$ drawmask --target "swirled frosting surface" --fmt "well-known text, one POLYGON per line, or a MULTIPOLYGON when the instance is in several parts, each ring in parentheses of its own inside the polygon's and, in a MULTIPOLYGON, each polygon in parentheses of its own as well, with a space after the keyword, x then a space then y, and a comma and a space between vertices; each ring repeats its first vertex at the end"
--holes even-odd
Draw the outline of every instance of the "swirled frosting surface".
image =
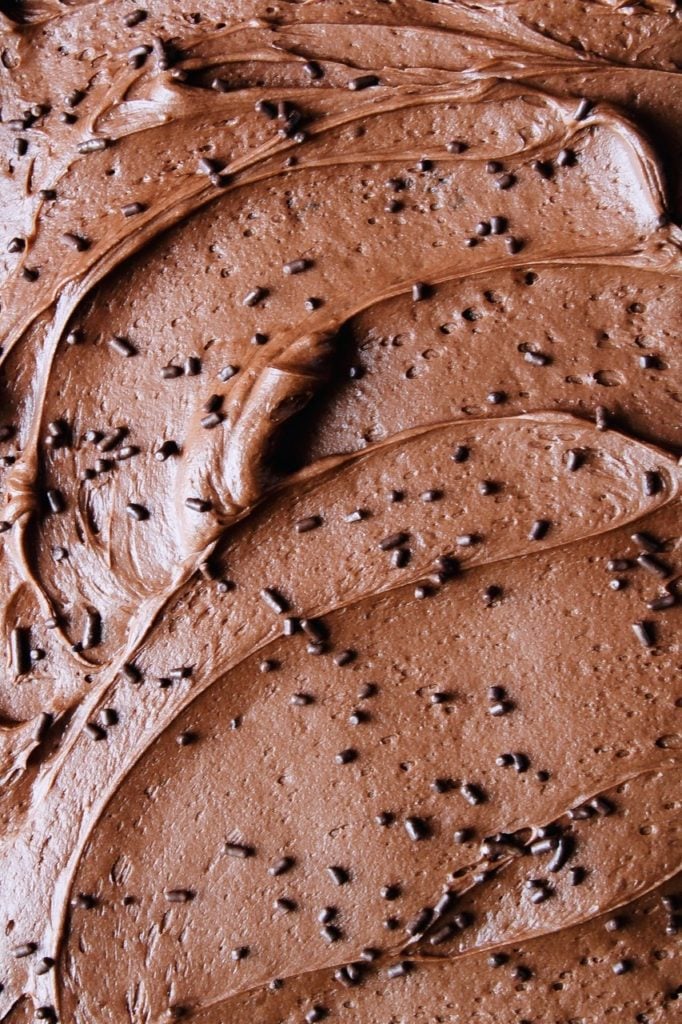
POLYGON ((192 9, 172 0, 7 0, 0 15, 0 1020, 156 1024, 169 1020, 271 1024, 458 1024, 666 1024, 679 1016, 682 909, 682 691, 680 684, 682 373, 681 348, 682 17, 674 0, 447 0, 233 0, 192 9))

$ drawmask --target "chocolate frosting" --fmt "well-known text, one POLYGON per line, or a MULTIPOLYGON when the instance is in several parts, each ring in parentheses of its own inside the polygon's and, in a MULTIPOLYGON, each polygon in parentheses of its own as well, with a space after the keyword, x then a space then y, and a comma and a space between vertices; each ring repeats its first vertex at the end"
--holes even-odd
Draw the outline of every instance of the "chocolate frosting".
POLYGON ((26 1, 2 4, 0 43, 1 122, 0 625, 6 656, 0 676, 0 1019, 146 1024, 184 1017, 207 1024, 303 1022, 673 1020, 680 989, 672 958, 682 915, 679 537, 682 378, 679 347, 682 30, 676 2, 424 1, 209 2, 194 14, 176 3, 26 1))

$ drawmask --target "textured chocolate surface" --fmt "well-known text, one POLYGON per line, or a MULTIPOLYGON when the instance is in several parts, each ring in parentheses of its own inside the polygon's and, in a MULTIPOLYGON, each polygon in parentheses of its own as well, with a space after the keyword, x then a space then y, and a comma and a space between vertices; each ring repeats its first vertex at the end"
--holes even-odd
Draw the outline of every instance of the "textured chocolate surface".
POLYGON ((5 653, 0 680, 0 1019, 146 1024, 185 1017, 206 1024, 307 1022, 533 1024, 604 1021, 663 1024, 679 1015, 682 908, 682 691, 680 687, 681 289, 682 23, 676 2, 270 2, 207 3, 194 12, 174 2, 27 2, 2 4, 0 43, 0 409, 0 625, 5 653))

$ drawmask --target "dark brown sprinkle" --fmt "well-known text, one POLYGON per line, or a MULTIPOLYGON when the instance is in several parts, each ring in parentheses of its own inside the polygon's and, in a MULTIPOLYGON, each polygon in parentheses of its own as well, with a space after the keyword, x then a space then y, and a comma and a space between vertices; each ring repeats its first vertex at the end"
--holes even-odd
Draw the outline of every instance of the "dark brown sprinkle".
POLYGON ((49 189, 40 189, 39 194, 40 198, 46 201, 51 201, 56 199, 57 195, 56 190, 48 188, 49 189))
POLYGON ((348 883, 350 879, 349 873, 345 868, 338 866, 331 866, 327 868, 327 873, 336 886, 342 886, 348 883))
POLYGON ((35 953, 38 947, 35 942, 27 942, 13 947, 13 953, 16 959, 24 958, 30 956, 35 953))
POLYGON ((640 620, 632 624, 632 629, 637 640, 646 648, 650 648, 654 646, 655 642, 654 624, 645 620, 640 620))
POLYGON ((200 357, 194 355, 190 355, 185 358, 183 365, 183 371, 186 376, 196 376, 200 374, 202 366, 200 357))
POLYGON ((395 815, 391 812, 383 811, 375 816, 375 820, 376 824, 382 827, 387 827, 391 825, 395 822, 395 815))
POLYGON ((611 559, 607 561, 606 566, 607 571, 612 572, 623 572, 633 568, 633 563, 628 559, 621 558, 619 559, 611 559))
POLYGON ((95 609, 88 609, 86 612, 81 643, 82 650, 88 650, 98 645, 101 641, 101 635, 102 623, 100 613, 95 609))
POLYGON ((71 904, 74 908, 89 910, 94 909, 98 904, 97 897, 91 894, 83 893, 79 893, 72 899, 71 904))
POLYGON ((458 845, 464 844, 473 838, 473 833, 471 829, 463 828, 464 829, 459 829, 454 832, 454 842, 458 845))
POLYGON ((269 874, 274 877, 278 877, 292 869, 294 867, 295 863, 294 859, 289 856, 285 856, 278 859, 268 870, 269 874))
POLYGON ((318 515, 312 515, 299 520, 295 524, 295 531, 300 534, 306 533, 316 529, 322 524, 322 518, 318 515))
POLYGON ((283 626, 283 635, 289 637, 294 635, 299 632, 301 625, 299 618, 289 616, 284 619, 283 626))
POLYGON ((514 236, 510 236, 504 241, 508 252, 512 255, 519 253, 523 248, 524 244, 522 240, 514 236))
POLYGON ((381 898, 389 902, 394 901, 399 898, 402 892, 400 885, 396 884, 390 884, 382 887, 380 893, 381 898))
POLYGON ((310 260, 303 258, 299 258, 283 264, 283 274, 290 276, 299 274, 310 268, 313 264, 310 260))
POLYGON ((413 936, 423 933, 427 929, 434 919, 434 910, 430 907, 423 907, 417 914, 406 926, 406 931, 413 936))
POLYGON ((473 806, 481 804, 485 801, 485 795, 481 789, 477 785, 470 783, 463 783, 460 788, 460 792, 469 804, 473 806))
POLYGON ((543 179, 548 180, 552 178, 553 174, 553 168, 550 161, 532 160, 531 166, 543 179))
POLYGON ((162 379, 176 379, 182 375, 182 368, 174 364, 168 364, 163 366, 160 371, 162 379))
POLYGON ((486 606, 492 606, 497 599, 501 598, 503 592, 501 587, 497 585, 490 585, 483 591, 483 601, 486 606))
POLYGON ((173 455, 177 454, 179 450, 177 443, 172 440, 165 440, 159 447, 154 454, 155 461, 164 462, 173 455))
POLYGON ((121 672, 129 682, 135 684, 141 683, 143 678, 141 671, 133 662, 128 662, 123 665, 121 672))
POLYGON ((23 252, 26 246, 26 242, 24 238, 19 237, 15 237, 8 242, 7 251, 10 253, 16 253, 23 252))
POLYGON ((147 209, 146 205, 138 201, 134 201, 123 205, 121 208, 122 213, 126 218, 141 214, 147 209))
POLYGON ((269 120, 275 120, 277 117, 277 106, 272 102, 265 99, 260 99, 255 104, 254 108, 257 113, 263 115, 269 120))
POLYGON ((132 445, 124 445, 116 454, 116 459, 119 461, 125 461, 137 455, 140 451, 139 447, 132 445))
POLYGON ((523 965, 517 965, 512 971, 512 976, 515 980, 523 982, 530 980, 532 973, 530 969, 523 965))
POLYGON ((113 708, 108 707, 103 709, 102 714, 102 718, 104 722, 107 726, 113 726, 118 723, 119 719, 117 711, 113 708))
POLYGON ((552 873, 558 872, 565 866, 573 851, 574 847, 572 838, 565 834, 558 839, 553 855, 547 866, 547 870, 552 873))
POLYGON ((475 230, 476 234, 481 237, 485 237, 491 233, 491 225, 489 221, 483 221, 476 224, 475 230))
POLYGON ((412 298, 414 302, 422 301, 428 298, 430 294, 430 286, 423 282, 418 282, 412 285, 412 298))
POLYGON ((78 144, 77 149, 80 154, 88 154, 102 151, 107 148, 108 148, 111 143, 111 139, 104 137, 98 137, 86 140, 78 144))
POLYGON ((491 233, 494 235, 500 235, 505 233, 508 228, 508 221, 504 216, 496 215, 490 218, 490 223, 491 233))
POLYGON ((195 897, 194 891, 187 889, 171 889, 165 890, 164 894, 167 901, 173 903, 186 903, 192 901, 195 897))
POLYGON ((109 434, 103 436, 97 443, 98 450, 106 454, 117 447, 128 434, 128 429, 123 426, 118 427, 109 434))
POLYGON ((660 474, 656 471, 646 471, 644 474, 642 485, 644 497, 656 496, 662 489, 662 480, 660 474))
POLYGON ((339 652, 334 658, 334 663, 339 667, 343 667, 354 661, 357 655, 355 651, 351 649, 346 649, 339 652))
POLYGON ((149 518, 149 510, 144 506, 134 502, 127 503, 126 510, 127 514, 135 521, 143 521, 149 518))
POLYGON ((674 606, 677 601, 676 596, 672 593, 667 592, 647 602, 647 608, 651 611, 658 612, 666 610, 674 606))
POLYGON ((498 701, 490 706, 489 711, 490 715, 494 717, 501 717, 513 710, 513 704, 508 701, 498 701))
POLYGON ((631 538, 634 543, 645 551, 651 554, 655 553, 661 550, 661 545, 658 540, 649 533, 639 531, 631 534, 631 538))
POLYGON ((509 959, 509 955, 502 952, 494 952, 488 958, 488 964, 493 968, 498 968, 506 964, 509 959))
POLYGON ((569 870, 569 879, 570 883, 573 887, 580 885, 584 881, 586 874, 585 869, 581 866, 575 866, 569 870))
POLYGON ((650 354, 640 355, 638 362, 640 369, 660 369, 661 365, 657 356, 650 354))
POLYGON ((369 699, 377 695, 378 691, 377 684, 369 682, 371 683, 366 683, 361 686, 358 692, 358 699, 369 699))
POLYGON ((34 969, 34 973, 37 975, 43 975, 49 972, 53 967, 55 963, 54 959, 50 957, 42 957, 34 969))
POLYGON ((542 540, 546 535, 551 525, 548 520, 538 519, 532 525, 528 537, 529 540, 534 541, 542 540))
POLYGON ((262 287, 255 287, 246 294, 242 301, 243 305, 249 307, 253 307, 265 299, 268 293, 266 289, 262 287))
POLYGON ((306 1013, 305 1018, 306 1024, 317 1024, 328 1016, 328 1012, 327 1008, 321 1005, 315 1005, 306 1013))
POLYGON ((225 844, 225 854, 233 858, 240 859, 245 859, 255 855, 255 851, 253 847, 245 844, 230 842, 225 844))
POLYGON ((383 551, 389 551, 399 547, 406 543, 409 539, 409 534, 402 532, 397 532, 399 533, 392 534, 382 539, 377 546, 383 551))
POLYGON ((136 355, 136 350, 133 344, 126 338, 118 336, 114 336, 109 342, 111 348, 120 355, 126 358, 136 355))
POLYGON ((384 208, 385 212, 390 213, 395 213, 399 212, 404 208, 404 204, 399 200, 395 198, 388 200, 384 208))
POLYGON ((609 411, 603 406, 598 406, 595 410, 595 423, 598 430, 603 431, 609 428, 609 411))
POLYGON ((359 984, 362 979, 362 964, 352 963, 337 969, 334 974, 335 979, 346 987, 351 987, 359 984))
MULTIPOLYGON (((512 753, 512 764, 515 770, 519 773, 523 773, 527 771, 530 765, 529 758, 525 754, 518 752, 512 753)), ((541 775, 546 776, 546 773, 538 773, 539 779, 541 775)))
POLYGON ((398 978, 404 977, 411 973, 414 968, 414 961, 404 960, 392 965, 388 968, 386 973, 388 978, 392 980, 398 978))
POLYGON ((593 108, 593 104, 589 99, 582 98, 574 114, 574 120, 579 121, 584 120, 589 114, 593 108))
POLYGON ((405 819, 405 828, 411 840, 417 841, 425 840, 431 836, 431 830, 427 821, 421 817, 411 816, 405 819))
POLYGON ((277 614, 284 614, 289 608, 289 604, 285 598, 275 588, 267 587, 261 589, 260 596, 264 603, 277 614))
POLYGON ((215 77, 211 82, 211 89, 219 93, 226 93, 230 91, 230 86, 228 82, 220 77, 215 77))
POLYGON ((189 1015, 189 1008, 182 1004, 171 1004, 167 1009, 167 1016, 172 1020, 178 1020, 183 1019, 189 1015))
POLYGON ((174 681, 178 681, 192 677, 192 670, 191 666, 185 666, 181 666, 172 668, 169 673, 169 678, 174 681))
POLYGON ((64 511, 66 504, 62 492, 57 489, 52 488, 47 490, 46 495, 47 504, 51 512, 57 514, 64 511))
POLYGON ((124 19, 124 24, 129 28, 135 27, 147 18, 147 11, 142 9, 138 9, 128 14, 124 19))
POLYGON ((348 83, 348 88, 352 91, 359 91, 379 85, 379 80, 378 76, 371 74, 367 74, 351 79, 348 83))
POLYGON ((250 951, 249 947, 245 946, 241 946, 235 948, 231 950, 230 954, 230 958, 234 961, 240 961, 247 958, 249 955, 250 951))
POLYGON ((298 905, 296 901, 290 898, 284 897, 279 897, 274 900, 274 905, 275 909, 283 912, 284 913, 291 913, 298 909, 298 905))
POLYGON ((323 77, 324 73, 324 69, 322 67, 317 61, 310 60, 303 63, 303 70, 308 77, 314 80, 317 80, 323 77))
POLYGON ((85 251, 89 248, 91 243, 87 238, 72 232, 67 232, 62 235, 62 237, 65 243, 70 247, 79 252, 85 251))
POLYGON ((453 451, 452 456, 453 461, 458 464, 466 462, 470 455, 470 449, 464 445, 457 445, 453 451))
POLYGON ((533 904, 536 905, 543 903, 551 897, 553 891, 548 887, 544 886, 535 890, 531 895, 530 899, 533 904))
POLYGON ((506 393, 502 391, 492 391, 486 396, 486 400, 489 404, 494 405, 501 404, 505 402, 506 398, 506 393))
POLYGON ((219 371, 217 375, 220 380, 224 382, 228 381, 238 373, 239 367, 232 364, 226 366, 219 371))
POLYGON ((185 506, 191 510, 201 513, 205 513, 211 510, 212 504, 209 500, 196 497, 189 497, 185 499, 185 506))
POLYGON ((576 162, 576 155, 573 149, 567 148, 562 148, 557 155, 556 160, 556 164, 561 167, 568 167, 573 166, 576 162))
POLYGON ((301 626, 306 635, 315 641, 320 642, 328 639, 328 630, 324 623, 318 619, 306 619, 301 619, 301 626))
POLYGON ((550 362, 550 358, 546 354, 539 352, 528 350, 524 352, 524 360, 534 366, 545 366, 550 362))
POLYGON ((313 703, 313 697, 309 694, 301 692, 293 694, 290 698, 289 703, 294 706, 307 706, 313 703))
POLYGON ((354 762, 358 757, 358 752, 352 748, 346 748, 335 755, 335 764, 344 765, 354 762))
POLYGON ((52 725, 54 720, 53 715, 48 712, 41 712, 38 717, 33 736, 36 742, 40 743, 44 740, 52 725))
POLYGON ((0 533, 4 533, 8 532, 11 528, 12 524, 8 521, 4 520, 0 520, 0 533))
POLYGON ((425 491, 420 494, 420 498, 423 502, 427 503, 431 503, 440 500, 443 496, 443 491, 438 489, 430 489, 425 491))
POLYGON ((515 184, 517 179, 514 174, 508 173, 498 178, 495 183, 497 188, 501 190, 507 190, 515 184))
POLYGON ((23 277, 26 281, 30 283, 34 283, 39 277, 39 270, 35 268, 23 267, 21 272, 23 277))
POLYGON ((478 239, 475 237, 469 237, 464 240, 464 246, 468 248, 472 248, 478 246, 478 239))
POLYGON ((198 741, 198 734, 190 730, 186 730, 177 735, 176 741, 179 746, 188 746, 192 745, 198 741))
POLYGON ((36 1019, 54 1022, 56 1024, 57 1016, 55 1008, 51 1005, 41 1005, 36 1008, 35 1015, 36 1019))
POLYGON ((664 562, 652 554, 644 553, 637 556, 636 561, 639 566, 651 574, 661 579, 667 579, 672 573, 671 568, 664 562))
POLYGON ((409 549, 405 548, 398 548, 393 551, 391 558, 391 563, 392 567, 400 569, 405 567, 409 564, 411 557, 411 553, 409 549))
POLYGON ((629 961, 624 959, 620 960, 613 964, 612 970, 615 975, 620 976, 629 972, 632 968, 632 963, 629 961))
POLYGON ((583 453, 576 449, 568 449, 566 457, 566 468, 570 471, 575 471, 581 467, 584 461, 583 453))
POLYGON ((615 812, 615 806, 608 798, 601 796, 596 796, 589 801, 589 805, 599 816, 604 817, 609 816, 615 812))
POLYGON ((206 157, 202 157, 198 163, 198 171, 209 176, 216 174, 222 170, 223 166, 222 162, 218 161, 218 160, 206 157))
POLYGON ((486 162, 485 168, 486 172, 490 174, 494 174, 499 173, 503 171, 503 165, 498 161, 494 160, 490 160, 486 162))
POLYGON ((201 418, 200 423, 201 427, 205 429, 212 429, 219 425, 224 419, 223 415, 219 412, 211 412, 201 418))

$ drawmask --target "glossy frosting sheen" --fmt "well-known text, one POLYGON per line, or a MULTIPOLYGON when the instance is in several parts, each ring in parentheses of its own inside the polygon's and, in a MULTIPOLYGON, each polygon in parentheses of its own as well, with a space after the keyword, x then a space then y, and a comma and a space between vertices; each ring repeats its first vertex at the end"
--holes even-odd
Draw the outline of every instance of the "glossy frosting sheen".
POLYGON ((206 1024, 434 1024, 664 1023, 679 1018, 678 930, 682 928, 682 690, 680 680, 682 375, 680 359, 682 122, 682 18, 673 0, 510 0, 207 1, 196 11, 173 0, 9 1, 0 5, 0 630, 0 1020, 143 1024, 186 1018, 206 1024))

